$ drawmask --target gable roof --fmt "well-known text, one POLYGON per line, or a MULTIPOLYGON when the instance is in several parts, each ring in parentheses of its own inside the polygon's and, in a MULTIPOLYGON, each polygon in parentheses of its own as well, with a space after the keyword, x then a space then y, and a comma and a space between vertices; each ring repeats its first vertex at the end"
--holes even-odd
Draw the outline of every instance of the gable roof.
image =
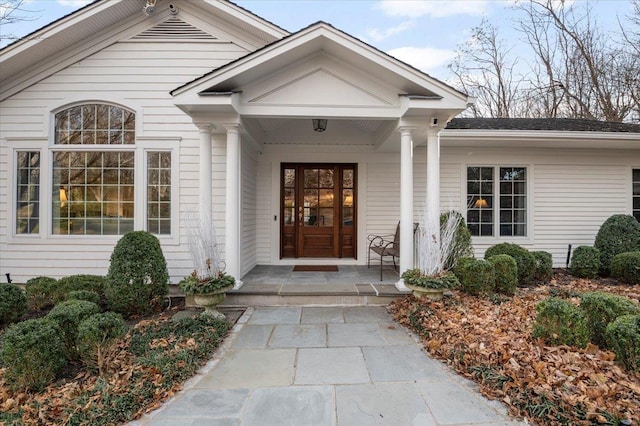
MULTIPOLYGON (((260 56, 270 51, 287 52, 287 44, 292 45, 297 40, 301 40, 308 36, 312 38, 332 38, 334 42, 340 38, 350 45, 350 49, 359 48, 365 53, 369 52, 376 56, 378 65, 386 62, 385 67, 395 66, 398 70, 402 69, 412 74, 414 79, 419 79, 430 82, 436 86, 457 97, 467 99, 467 94, 394 57, 324 21, 318 21, 310 25, 244 56, 211 71, 169 92, 173 95, 181 93, 188 89, 203 85, 206 86, 208 81, 214 83, 199 93, 207 93, 234 90, 238 88, 226 86, 220 89, 215 86, 220 83, 220 77, 227 73, 232 76, 241 71, 241 65, 250 62, 258 62, 260 56), (238 70, 234 74, 234 69, 238 70)), ((418 93, 407 93, 405 95, 434 96, 430 93, 426 94, 422 91, 418 93)))
MULTIPOLYGON (((156 20, 167 12, 169 2, 161 2, 154 15, 149 17, 145 16, 142 11, 143 0, 97 0, 59 19, 0 49, 0 101, 68 65, 67 59, 72 58, 77 61, 113 43, 120 32, 126 31, 136 24, 156 20)), ((240 31, 252 40, 250 44, 254 50, 259 48, 289 34, 286 30, 226 0, 194 0, 182 3, 183 7, 196 8, 200 13, 209 12, 224 26, 240 31)))
POLYGON ((569 131, 596 132, 615 133, 640 133, 640 124, 636 124, 582 119, 562 118, 456 118, 447 124, 446 130, 518 130, 569 131))

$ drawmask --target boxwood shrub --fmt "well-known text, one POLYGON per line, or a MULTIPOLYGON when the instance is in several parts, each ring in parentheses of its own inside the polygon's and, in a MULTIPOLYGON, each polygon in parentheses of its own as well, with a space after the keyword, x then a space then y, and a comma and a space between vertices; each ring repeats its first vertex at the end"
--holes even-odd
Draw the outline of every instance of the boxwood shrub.
POLYGON ((92 291, 84 290, 76 290, 68 293, 66 299, 67 300, 82 300, 91 302, 99 305, 101 301, 100 296, 96 293, 92 291))
POLYGON ((611 263, 611 273, 612 277, 616 278, 625 283, 630 284, 640 284, 640 251, 636 251, 632 252, 628 252, 617 254, 613 259, 611 263))
POLYGON ((61 331, 64 342, 65 353, 69 359, 74 360, 78 358, 78 354, 76 346, 76 341, 78 333, 78 328, 81 322, 92 315, 100 312, 100 307, 96 304, 88 301, 80 300, 69 300, 60 303, 52 308, 47 317, 57 323, 61 331))
POLYGON ((514 295, 518 282, 517 264, 514 258, 505 254, 500 254, 488 258, 488 261, 493 264, 495 271, 495 290, 496 292, 508 295, 514 295))
POLYGON ((534 277, 536 265, 536 261, 533 255, 526 249, 516 244, 510 243, 501 243, 490 247, 486 251, 484 257, 486 259, 499 254, 507 254, 514 258, 517 264, 518 270, 518 285, 523 286, 529 284, 534 277))
POLYGON ((54 380, 56 376, 66 364, 62 334, 56 322, 46 318, 33 319, 17 323, 8 327, 4 336, 4 344, 0 352, 1 363, 5 368, 5 380, 8 385, 15 390, 28 390, 39 391, 43 389, 54 380))
POLYGON ((531 253, 534 257, 536 262, 535 267, 534 279, 543 282, 548 280, 552 277, 553 273, 553 259, 551 253, 544 251, 532 251, 531 253))
POLYGON ((25 294, 21 288, 11 284, 0 284, 0 328, 14 322, 24 315, 27 311, 27 299, 25 294))
POLYGON ((69 292, 76 291, 90 291, 98 294, 101 301, 104 296, 104 288, 106 284, 106 277, 95 275, 79 274, 61 278, 58 282, 53 292, 53 299, 55 304, 68 299, 69 292))
POLYGON ((162 304, 164 298, 168 293, 168 282, 169 278, 165 259, 157 237, 145 231, 135 231, 125 234, 118 242, 111 256, 105 293, 110 310, 120 313, 126 316, 151 313, 162 304))
POLYGON ((487 260, 479 259, 472 259, 468 261, 460 262, 457 268, 456 276, 459 278, 463 291, 473 295, 483 296, 493 291, 495 287, 495 270, 493 264, 487 260))
POLYGON ((602 292, 588 292, 581 296, 580 308, 584 311, 591 341, 602 348, 607 348, 607 342, 605 336, 605 332, 608 325, 620 316, 627 315, 636 315, 640 314, 640 309, 633 301, 626 297, 602 292))
POLYGON ((640 371, 640 315, 624 315, 619 317, 607 326, 605 336, 608 347, 611 348, 616 355, 616 359, 628 370, 633 371, 640 371))
POLYGON ((600 253, 597 248, 588 246, 579 246, 574 251, 571 258, 569 269, 572 275, 581 278, 595 278, 600 270, 600 253))
POLYGON ((589 335, 584 314, 580 309, 569 302, 563 299, 555 297, 550 297, 539 303, 536 307, 538 313, 535 320, 533 328, 533 337, 542 339, 546 343, 550 345, 565 345, 576 346, 582 348, 586 347, 589 340, 589 335))
POLYGON ((615 255, 626 252, 636 251, 640 251, 640 225, 636 219, 630 215, 618 214, 610 217, 602 224, 596 236, 594 246, 599 249, 601 265, 600 273, 604 276, 608 276, 611 271, 611 263, 615 255))
POLYGON ((57 280, 53 278, 44 276, 41 276, 29 279, 26 283, 25 288, 28 304, 31 309, 38 311, 53 306, 54 302, 52 294, 54 290, 57 280))
POLYGON ((126 328, 122 315, 112 312, 94 314, 82 321, 78 327, 77 344, 79 355, 85 365, 98 371, 100 376, 103 376, 104 372, 105 355, 109 347, 114 340, 124 335, 126 328))

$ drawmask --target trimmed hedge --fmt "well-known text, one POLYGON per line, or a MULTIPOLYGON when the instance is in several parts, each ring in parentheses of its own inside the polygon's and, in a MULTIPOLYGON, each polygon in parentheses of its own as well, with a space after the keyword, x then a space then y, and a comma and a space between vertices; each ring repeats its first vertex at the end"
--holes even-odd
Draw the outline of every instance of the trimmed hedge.
POLYGON ((169 277, 165 260, 158 238, 146 231, 134 231, 126 234, 118 241, 111 256, 109 270, 107 276, 108 281, 105 290, 105 294, 110 310, 129 316, 139 314, 149 314, 159 307, 168 293, 168 283, 169 277))
POLYGON ((24 315, 28 311, 27 300, 25 293, 17 286, 10 284, 0 284, 0 326, 4 326, 14 322, 24 315))
POLYGON ((54 302, 52 295, 53 290, 57 282, 54 278, 43 276, 33 278, 29 279, 26 283, 25 288, 28 304, 31 309, 38 311, 53 306, 54 302))
POLYGON ((121 315, 113 312, 95 314, 82 321, 79 325, 77 339, 78 352, 84 364, 90 368, 98 370, 100 376, 104 376, 104 371, 105 355, 109 347, 114 340, 124 335, 126 328, 124 321, 121 315))
POLYGON ((605 336, 606 329, 608 325, 619 317, 626 315, 636 315, 640 314, 640 309, 635 305, 633 301, 625 297, 602 292, 588 292, 581 296, 580 308, 584 311, 590 336, 591 342, 603 348, 608 348, 605 336))
POLYGON ((542 339, 546 343, 550 345, 567 345, 585 348, 589 340, 589 336, 584 313, 580 309, 569 302, 563 299, 555 297, 551 297, 539 303, 536 307, 538 314, 535 320, 533 330, 533 337, 542 339))
POLYGON ((0 357, 5 369, 5 380, 8 385, 15 390, 26 390, 41 391, 54 380, 66 364, 62 334, 56 322, 48 318, 39 318, 13 324, 7 329, 4 338, 4 344, 0 353, 0 357))
POLYGON ((100 302, 104 297, 104 288, 106 285, 107 280, 105 276, 79 274, 65 277, 59 280, 54 289, 52 296, 55 304, 68 299, 69 294, 73 291, 90 291, 96 293, 99 297, 100 302))
POLYGON ((517 264, 518 270, 518 284, 521 286, 527 285, 533 278, 535 273, 536 263, 535 257, 526 249, 516 244, 508 243, 502 243, 489 247, 486 251, 484 257, 486 259, 499 254, 507 254, 514 258, 517 264))
POLYGON ((640 284, 640 251, 634 251, 632 252, 628 252, 617 254, 613 259, 611 263, 611 273, 612 277, 616 278, 627 284, 640 284))
POLYGON ((618 214, 610 217, 602 224, 596 236, 594 246, 599 249, 601 265, 600 273, 604 276, 608 276, 611 272, 611 263, 615 255, 622 253, 636 251, 640 251, 640 225, 636 219, 630 215, 618 214))
POLYGON ((634 371, 640 371, 640 315, 624 315, 619 317, 607 326, 605 334, 608 347, 611 348, 616 355, 616 360, 620 362, 627 370, 634 371))
POLYGON ((600 253, 597 248, 588 246, 579 246, 574 251, 571 258, 569 269, 572 275, 581 278, 595 278, 600 270, 600 253))
POLYGON ((489 293, 493 291, 495 287, 495 270, 493 264, 487 260, 477 259, 472 259, 469 261, 460 262, 456 270, 456 275, 459 279, 463 290, 469 294, 481 296, 489 293))
POLYGON ((496 292, 508 295, 514 295, 518 282, 517 264, 514 258, 505 254, 491 256, 488 260, 493 264, 495 271, 495 288, 496 292))
POLYGON ((531 253, 534 257, 536 262, 535 267, 534 279, 538 281, 547 281, 552 277, 553 273, 553 259, 551 253, 544 251, 532 251, 531 253))
POLYGON ((46 317, 57 323, 62 333, 65 351, 69 359, 73 360, 78 358, 78 354, 76 346, 76 341, 78 333, 78 328, 81 322, 92 315, 100 312, 100 307, 96 304, 88 301, 80 300, 71 300, 62 302, 55 306, 46 317))
POLYGON ((100 296, 96 293, 92 291, 84 290, 76 290, 68 293, 66 300, 81 300, 88 301, 94 303, 98 305, 100 304, 100 296))

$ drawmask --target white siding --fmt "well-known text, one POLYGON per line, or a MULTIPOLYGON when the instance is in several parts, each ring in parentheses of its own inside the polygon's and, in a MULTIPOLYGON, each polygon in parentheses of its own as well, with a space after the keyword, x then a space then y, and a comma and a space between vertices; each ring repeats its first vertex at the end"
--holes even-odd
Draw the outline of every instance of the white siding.
POLYGON ((241 164, 242 170, 241 222, 241 276, 248 272, 257 264, 256 253, 257 213, 256 206, 257 188, 256 176, 257 178, 257 161, 245 144, 243 147, 241 164))
MULTIPOLYGON (((44 232, 38 237, 12 236, 13 223, 9 223, 8 201, 13 189, 8 187, 14 166, 6 138, 39 138, 44 153, 42 164, 44 176, 51 165, 47 161, 46 148, 53 140, 44 141, 43 137, 49 138, 53 110, 60 108, 71 102, 94 101, 108 101, 121 104, 136 111, 139 117, 137 135, 153 145, 155 137, 180 139, 179 174, 172 179, 179 187, 177 193, 180 215, 179 235, 161 239, 172 282, 176 282, 193 268, 188 252, 185 225, 187 214, 199 211, 199 133, 189 117, 172 104, 171 90, 247 53, 244 49, 232 43, 178 43, 120 42, 90 56, 11 97, 0 104, 0 139, 2 143, 0 154, 0 229, 0 270, 2 274, 9 272, 16 282, 23 282, 34 276, 43 275, 58 277, 78 273, 106 274, 109 258, 117 237, 47 237, 44 232)), ((219 242, 224 242, 224 205, 225 139, 214 138, 213 157, 213 207, 219 242)), ((41 223, 50 220, 49 206, 43 203, 41 223)), ((42 179, 42 193, 50 192, 50 181, 42 179)), ((142 190, 139 184, 136 191, 142 190)))

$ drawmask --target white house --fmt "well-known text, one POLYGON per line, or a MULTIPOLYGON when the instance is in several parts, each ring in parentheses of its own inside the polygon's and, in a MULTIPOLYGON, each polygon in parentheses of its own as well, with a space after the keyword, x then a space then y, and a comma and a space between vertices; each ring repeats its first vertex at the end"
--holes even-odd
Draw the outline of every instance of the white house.
POLYGON ((412 223, 424 215, 434 224, 441 210, 458 209, 467 219, 478 255, 497 242, 515 242, 528 248, 552 252, 556 266, 564 266, 567 245, 591 245, 601 223, 611 214, 628 213, 640 218, 640 126, 568 120, 495 120, 453 119, 472 101, 462 92, 321 21, 292 34, 230 2, 214 0, 158 0, 153 14, 142 13, 147 0, 98 0, 0 50, 0 272, 21 283, 38 274, 58 277, 78 273, 105 274, 113 247, 121 235, 130 230, 148 230, 160 238, 173 283, 192 270, 187 241, 191 213, 214 222, 229 273, 240 278, 257 264, 366 264, 367 234, 392 232, 401 220, 401 270, 413 267, 412 223))

